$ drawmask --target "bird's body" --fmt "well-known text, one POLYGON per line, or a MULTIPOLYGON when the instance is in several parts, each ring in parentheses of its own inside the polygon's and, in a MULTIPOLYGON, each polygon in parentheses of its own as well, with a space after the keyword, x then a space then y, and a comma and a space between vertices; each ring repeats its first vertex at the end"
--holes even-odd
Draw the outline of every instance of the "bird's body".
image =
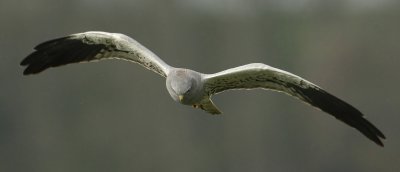
POLYGON ((139 43, 126 35, 114 33, 100 32, 86 32, 76 34, 42 43, 35 47, 36 50, 22 61, 20 65, 27 65, 24 74, 33 74, 38 73, 50 67, 55 67, 71 63, 94 61, 114 58, 126 60, 137 63, 150 70, 166 78, 166 87, 173 100, 185 105, 189 105, 198 108, 202 109, 211 114, 221 114, 221 112, 214 104, 211 100, 211 96, 226 90, 239 89, 252 89, 259 88, 283 92, 297 98, 306 103, 332 115, 338 119, 355 128, 377 144, 383 146, 381 139, 386 137, 372 124, 364 118, 362 113, 349 104, 328 93, 318 86, 294 74, 260 63, 253 63, 226 70, 213 74, 206 74, 183 68, 177 68, 170 66, 149 50, 139 43))

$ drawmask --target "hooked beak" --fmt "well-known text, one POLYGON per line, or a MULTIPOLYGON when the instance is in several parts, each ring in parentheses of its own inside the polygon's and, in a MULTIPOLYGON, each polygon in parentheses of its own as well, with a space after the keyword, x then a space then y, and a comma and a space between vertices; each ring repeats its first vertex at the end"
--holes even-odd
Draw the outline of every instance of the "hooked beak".
POLYGON ((179 97, 179 100, 181 103, 184 97, 183 95, 182 95, 177 96, 179 97))

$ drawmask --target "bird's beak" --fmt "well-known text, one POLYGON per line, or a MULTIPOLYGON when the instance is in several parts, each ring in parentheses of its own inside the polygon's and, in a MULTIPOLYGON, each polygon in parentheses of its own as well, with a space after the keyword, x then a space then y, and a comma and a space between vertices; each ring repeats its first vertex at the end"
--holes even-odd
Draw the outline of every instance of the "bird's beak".
POLYGON ((179 97, 179 100, 181 103, 184 97, 183 95, 182 95, 177 96, 179 97))

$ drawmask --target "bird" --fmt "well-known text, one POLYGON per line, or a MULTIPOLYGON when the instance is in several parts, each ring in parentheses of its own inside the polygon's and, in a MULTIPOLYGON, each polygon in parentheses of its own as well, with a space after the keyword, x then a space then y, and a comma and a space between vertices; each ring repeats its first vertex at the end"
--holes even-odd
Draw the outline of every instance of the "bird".
POLYGON ((315 84, 301 77, 286 71, 261 63, 252 63, 211 74, 207 74, 184 68, 178 68, 170 66, 166 63, 154 53, 132 38, 123 34, 98 31, 89 31, 87 32, 77 33, 43 42, 34 47, 34 51, 21 61, 20 65, 26 66, 23 72, 24 75, 35 74, 39 73, 49 68, 74 63, 88 62, 97 61, 105 59, 121 59, 136 63, 166 78, 166 86, 167 90, 174 101, 200 109, 214 115, 222 113, 212 101, 211 97, 216 94, 229 90, 237 90, 262 89, 282 92, 294 97, 332 116, 350 126, 356 129, 379 146, 384 146, 382 140, 386 139, 383 133, 363 116, 361 112, 351 105, 329 93, 315 84))

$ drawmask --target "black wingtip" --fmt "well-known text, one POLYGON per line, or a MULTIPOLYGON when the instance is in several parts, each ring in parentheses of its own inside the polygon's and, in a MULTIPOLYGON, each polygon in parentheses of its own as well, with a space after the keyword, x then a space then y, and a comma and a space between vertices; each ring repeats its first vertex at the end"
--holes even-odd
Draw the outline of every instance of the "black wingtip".
POLYGON ((47 60, 44 59, 47 55, 46 51, 52 47, 56 46, 58 43, 62 42, 67 39, 71 38, 71 36, 65 36, 67 37, 62 37, 43 42, 34 47, 35 51, 30 54, 20 62, 21 67, 22 66, 26 66, 28 67, 24 70, 23 75, 27 75, 39 73, 47 68, 42 64, 47 60), (39 61, 42 63, 37 63, 37 61, 39 61))
POLYGON ((80 39, 75 38, 72 36, 63 37, 47 41, 40 44, 35 47, 35 51, 33 52, 20 62, 20 66, 27 66, 23 73, 25 75, 36 74, 41 72, 49 68, 83 61, 89 61, 93 59, 106 45, 100 44, 88 44, 84 42, 80 39))
POLYGON ((316 107, 340 120, 345 123, 361 132, 361 133, 381 147, 384 147, 382 140, 386 138, 382 132, 370 122, 364 118, 362 113, 358 110, 349 104, 336 97, 316 86, 307 87, 307 88, 300 87, 294 84, 289 84, 289 86, 295 89, 307 102, 316 107))
POLYGON ((41 54, 41 52, 35 51, 24 59, 20 64, 22 66, 26 66, 25 70, 23 71, 23 75, 37 74, 51 66, 48 66, 46 61, 47 57, 45 54, 41 54))
POLYGON ((311 96, 313 100, 318 102, 311 102, 317 105, 324 111, 334 116, 338 119, 360 131, 361 133, 381 147, 385 147, 382 141, 385 137, 383 133, 375 126, 365 118, 363 117, 364 115, 358 110, 349 104, 330 94, 322 90, 318 90, 318 93, 311 96))
POLYGON ((28 66, 23 72, 23 75, 30 75, 39 73, 45 70, 47 68, 33 68, 28 66))
POLYGON ((375 142, 376 144, 382 147, 384 147, 384 145, 382 141, 380 140, 377 142, 375 142))
POLYGON ((26 58, 25 58, 20 62, 20 66, 26 66, 28 64, 26 60, 26 58))

